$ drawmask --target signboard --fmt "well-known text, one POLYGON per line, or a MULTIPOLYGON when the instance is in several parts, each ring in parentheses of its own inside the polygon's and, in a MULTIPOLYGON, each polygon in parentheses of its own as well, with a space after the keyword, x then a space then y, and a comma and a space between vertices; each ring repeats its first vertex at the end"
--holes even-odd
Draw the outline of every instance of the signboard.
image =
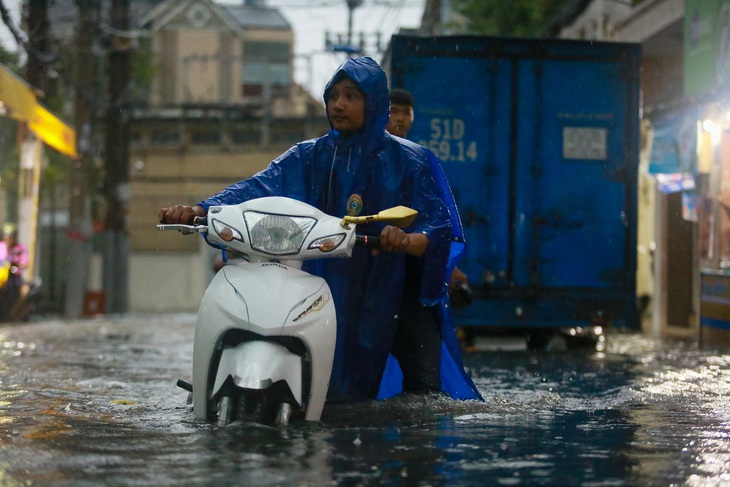
POLYGON ((702 346, 730 345, 730 275, 722 272, 701 271, 700 321, 700 339, 702 346))
POLYGON ((657 120, 653 121, 653 139, 649 167, 649 173, 654 174, 688 173, 694 173, 698 172, 697 149, 697 131, 696 122, 699 116, 696 110, 690 110, 685 113, 674 113, 657 120))
POLYGON ((77 158, 76 145, 76 136, 74 128, 68 125, 39 104, 30 86, 6 67, 0 64, 0 102, 8 108, 12 117, 27 122, 32 131, 47 144, 62 153, 73 158, 77 158))
POLYGON ((684 29, 684 84, 685 94, 690 95, 704 94, 717 88, 727 85, 730 74, 730 2, 725 0, 685 0, 684 29))
POLYGON ((603 128, 577 127, 563 127, 563 158, 568 159, 576 159, 607 160, 607 129, 603 128))

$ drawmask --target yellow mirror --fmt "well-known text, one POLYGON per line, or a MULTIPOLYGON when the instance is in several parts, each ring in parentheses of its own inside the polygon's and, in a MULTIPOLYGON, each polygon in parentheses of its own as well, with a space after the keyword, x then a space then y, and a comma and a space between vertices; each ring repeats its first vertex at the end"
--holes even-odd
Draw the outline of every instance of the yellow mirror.
POLYGON ((381 211, 377 215, 363 216, 345 216, 343 219, 343 224, 350 223, 359 224, 376 221, 386 221, 400 228, 404 228, 410 226, 414 221, 418 213, 416 210, 403 206, 399 206, 381 211))

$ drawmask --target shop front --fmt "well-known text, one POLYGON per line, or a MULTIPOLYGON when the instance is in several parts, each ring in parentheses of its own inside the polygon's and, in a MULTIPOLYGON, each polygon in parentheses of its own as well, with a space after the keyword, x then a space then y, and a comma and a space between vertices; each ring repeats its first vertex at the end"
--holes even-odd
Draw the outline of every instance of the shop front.
POLYGON ((722 0, 686 0, 685 5, 684 32, 684 89, 686 98, 693 101, 697 111, 697 126, 696 149, 698 168, 695 193, 698 226, 697 230, 699 282, 696 298, 699 310, 700 343, 706 347, 730 345, 730 82, 730 2, 722 0))
POLYGON ((730 112, 724 103, 720 102, 708 109, 707 117, 702 122, 703 127, 700 134, 706 141, 707 150, 711 157, 711 169, 704 190, 702 204, 704 211, 702 215, 700 230, 700 341, 703 346, 730 345, 730 112))

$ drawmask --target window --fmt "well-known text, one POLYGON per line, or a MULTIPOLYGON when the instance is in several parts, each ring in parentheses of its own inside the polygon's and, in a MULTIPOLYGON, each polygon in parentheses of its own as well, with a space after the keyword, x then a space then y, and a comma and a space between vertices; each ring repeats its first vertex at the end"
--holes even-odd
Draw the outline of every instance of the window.
POLYGON ((221 136, 219 131, 199 130, 195 130, 190 132, 190 142, 195 145, 216 145, 221 143, 221 136))
POLYGON ((260 42, 252 41, 244 43, 244 57, 246 61, 268 61, 274 63, 279 63, 288 64, 290 60, 290 44, 282 42, 260 42))
POLYGON ((175 146, 180 145, 181 141, 180 132, 176 130, 153 130, 150 135, 150 144, 158 146, 175 146))
POLYGON ((231 131, 231 140, 234 145, 255 145, 260 143, 261 139, 261 135, 260 131, 253 128, 243 128, 241 129, 235 129, 231 131))
POLYGON ((288 43, 278 42, 245 42, 244 47, 244 63, 242 67, 242 77, 244 88, 244 95, 249 96, 261 96, 263 92, 263 86, 269 83, 274 86, 290 86, 292 78, 291 65, 291 47, 288 43))

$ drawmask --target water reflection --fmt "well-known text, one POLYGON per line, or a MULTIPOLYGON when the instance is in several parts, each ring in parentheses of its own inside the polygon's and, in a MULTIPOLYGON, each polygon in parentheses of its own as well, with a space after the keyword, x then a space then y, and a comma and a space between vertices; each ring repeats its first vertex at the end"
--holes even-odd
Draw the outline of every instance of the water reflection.
POLYGON ((637 400, 641 406, 632 410, 631 419, 638 425, 634 456, 641 460, 641 468, 637 469, 636 475, 640 482, 648 482, 660 477, 673 478, 685 485, 724 485, 730 478, 730 470, 728 442, 728 421, 730 417, 730 403, 728 393, 728 380, 730 356, 721 351, 700 350, 692 344, 677 342, 670 348, 656 348, 642 358, 636 381, 637 400))
POLYGON ((315 486, 348 485, 718 485, 730 480, 730 451, 727 447, 730 421, 730 355, 698 349, 692 342, 664 342, 633 335, 610 335, 604 353, 482 352, 467 355, 466 362, 487 402, 455 402, 436 395, 393 398, 389 401, 327 406, 321 423, 298 423, 284 430, 238 423, 222 427, 196 422, 186 401, 187 394, 173 386, 176 379, 190 377, 194 316, 180 315, 71 323, 50 322, 0 327, 0 485, 129 485, 133 486, 200 485, 315 486))

